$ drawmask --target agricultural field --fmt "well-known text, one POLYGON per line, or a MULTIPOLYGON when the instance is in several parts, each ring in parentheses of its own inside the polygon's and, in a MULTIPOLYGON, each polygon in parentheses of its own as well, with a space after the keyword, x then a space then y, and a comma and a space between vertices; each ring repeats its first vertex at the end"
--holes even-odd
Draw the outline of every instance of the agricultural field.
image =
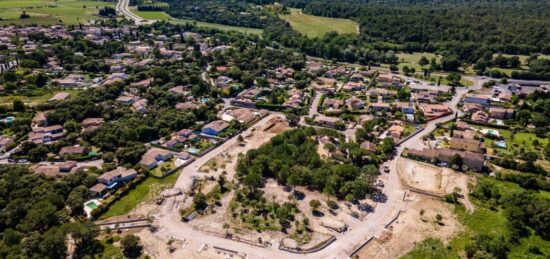
POLYGON ((174 24, 183 24, 187 23, 196 24, 197 26, 217 29, 223 31, 235 31, 248 34, 254 34, 260 36, 262 35, 263 31, 262 29, 251 28, 234 26, 219 24, 213 23, 203 22, 187 19, 174 19, 169 21, 174 24))
POLYGON ((0 0, 0 25, 16 24, 21 25, 28 25, 32 24, 47 25, 58 23, 60 20, 67 24, 73 24, 84 23, 90 20, 99 19, 98 12, 101 7, 108 6, 114 7, 115 2, 95 1, 88 0, 84 1, 76 0, 61 0, 57 1, 37 0, 24 0, 20 1, 8 0, 0 0), (22 19, 18 18, 24 10, 31 18, 22 19))
POLYGON ((327 33, 333 31, 344 34, 349 33, 354 34, 358 34, 358 30, 359 26, 356 22, 349 19, 344 19, 323 17, 305 14, 304 15, 300 9, 290 8, 290 14, 285 15, 281 15, 281 19, 282 18, 289 22, 293 29, 309 37, 321 37, 327 33))

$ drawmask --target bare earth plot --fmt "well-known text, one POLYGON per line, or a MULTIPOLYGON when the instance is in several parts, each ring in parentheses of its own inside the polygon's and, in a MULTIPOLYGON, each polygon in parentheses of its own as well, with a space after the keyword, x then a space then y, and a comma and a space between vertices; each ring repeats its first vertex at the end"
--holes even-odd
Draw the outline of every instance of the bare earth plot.
POLYGON ((372 258, 383 259, 398 258, 414 248, 417 243, 421 242, 427 238, 433 238, 441 240, 445 243, 450 241, 454 236, 462 231, 463 227, 459 222, 454 214, 452 205, 443 202, 435 199, 412 194, 408 199, 415 199, 409 202, 407 210, 403 211, 397 221, 382 235, 378 238, 373 240, 357 253, 357 258, 372 258), (440 215, 442 219, 438 223, 436 215, 440 215))
POLYGON ((290 8, 290 14, 285 15, 281 15, 281 17, 289 22, 293 29, 309 37, 321 37, 327 33, 333 31, 344 34, 350 33, 353 34, 358 34, 359 30, 359 25, 355 22, 349 19, 332 18, 303 14, 300 9, 290 8))

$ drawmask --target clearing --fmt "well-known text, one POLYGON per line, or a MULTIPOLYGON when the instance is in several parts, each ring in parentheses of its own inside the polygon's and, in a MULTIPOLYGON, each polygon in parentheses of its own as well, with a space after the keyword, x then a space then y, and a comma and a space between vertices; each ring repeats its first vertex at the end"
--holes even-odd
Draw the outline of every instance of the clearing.
POLYGON ((385 232, 379 237, 372 241, 357 253, 357 258, 377 258, 381 259, 388 258, 398 258, 414 248, 416 244, 427 238, 432 238, 442 240, 446 243, 464 229, 453 212, 453 206, 435 199, 413 194, 408 197, 409 200, 414 195, 414 200, 409 202, 408 209, 402 212, 396 222, 385 232), (441 220, 437 221, 437 215, 441 215, 441 220))
POLYGON ((333 31, 343 34, 359 34, 359 26, 356 22, 349 19, 332 18, 303 14, 301 9, 289 8, 291 13, 285 15, 281 15, 282 18, 289 22, 293 29, 309 37, 322 37, 327 33, 333 31))
POLYGON ((165 187, 171 187, 176 181, 180 173, 178 172, 165 177, 161 179, 149 177, 140 183, 125 196, 110 206, 108 210, 105 214, 101 215, 101 219, 103 219, 114 216, 122 215, 126 214, 131 211, 139 204, 144 201, 152 201, 160 194, 161 190, 165 187))
POLYGON ((171 19, 170 22, 174 24, 185 24, 187 23, 197 25, 195 26, 217 29, 223 31, 235 31, 247 34, 252 34, 260 36, 262 35, 263 31, 262 29, 243 27, 233 26, 213 23, 203 22, 187 19, 171 19))
POLYGON ((162 11, 139 11, 135 9, 133 9, 132 12, 133 13, 138 16, 145 19, 152 20, 164 20, 171 19, 171 17, 169 15, 162 11))
POLYGON ((72 24, 85 23, 90 20, 99 19, 98 13, 100 8, 107 6, 114 7, 115 2, 69 0, 50 1, 44 0, 26 0, 22 1, 8 0, 0 0, 0 17, 4 20, 0 20, 0 25, 7 25, 11 24, 26 25, 32 24, 45 25, 49 25, 57 23, 61 20, 66 24, 72 24), (31 18, 23 19, 18 18, 24 10, 31 18))
POLYGON ((401 157, 397 158, 397 171, 402 181, 410 188, 430 193, 434 195, 441 196, 452 193, 458 190, 459 193, 466 194, 468 193, 468 175, 457 173, 453 170, 449 168, 439 167, 425 163, 419 162, 401 157))

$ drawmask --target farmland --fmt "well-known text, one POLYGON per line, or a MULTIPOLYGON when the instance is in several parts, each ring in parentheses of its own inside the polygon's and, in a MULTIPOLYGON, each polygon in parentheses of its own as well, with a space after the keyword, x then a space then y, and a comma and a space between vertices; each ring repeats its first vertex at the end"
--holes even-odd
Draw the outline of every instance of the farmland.
POLYGON ((132 12, 142 18, 152 20, 164 20, 171 19, 171 17, 169 15, 162 11, 141 11, 133 10, 132 12))
POLYGON ((100 18, 96 15, 103 6, 110 6, 114 7, 114 2, 96 1, 88 1, 66 0, 55 1, 37 0, 26 0, 22 1, 6 0, 0 0, 0 25, 14 24, 25 25, 35 24, 46 25, 55 24, 61 20, 66 24, 73 24, 84 23, 91 20, 100 18), (19 18, 23 11, 30 15, 30 18, 22 19, 19 18))
POLYGON ((357 34, 358 32, 359 25, 355 22, 351 20, 347 19, 332 18, 316 16, 305 14, 304 15, 300 9, 290 8, 290 14, 283 15, 280 17, 289 22, 293 29, 309 37, 321 37, 327 33, 333 31, 344 34, 349 33, 353 34, 357 34))

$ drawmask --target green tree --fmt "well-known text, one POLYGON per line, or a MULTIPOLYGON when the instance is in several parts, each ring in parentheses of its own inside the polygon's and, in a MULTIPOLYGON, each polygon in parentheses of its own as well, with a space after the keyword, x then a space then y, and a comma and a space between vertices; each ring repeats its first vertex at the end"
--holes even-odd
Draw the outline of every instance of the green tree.
POLYGON ((136 258, 140 257, 143 248, 141 244, 140 245, 140 240, 137 236, 130 234, 131 235, 127 235, 121 239, 120 243, 123 250, 123 253, 126 257, 131 258, 136 258))
POLYGON ((193 197, 193 201, 194 207, 195 209, 201 211, 205 209, 208 206, 206 197, 204 194, 200 193, 196 193, 193 197))

